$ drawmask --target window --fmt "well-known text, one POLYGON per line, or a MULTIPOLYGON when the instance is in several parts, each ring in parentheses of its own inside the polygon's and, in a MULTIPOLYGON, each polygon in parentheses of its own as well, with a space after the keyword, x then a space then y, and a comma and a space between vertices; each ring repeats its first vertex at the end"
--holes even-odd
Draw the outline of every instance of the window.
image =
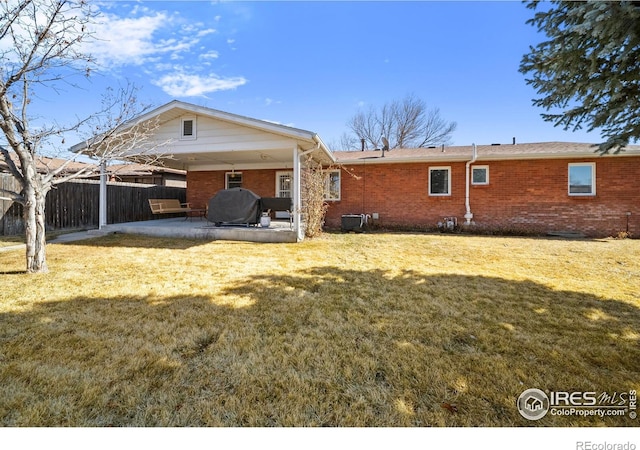
POLYGON ((231 173, 226 173, 226 179, 225 183, 226 189, 238 188, 242 187, 243 177, 241 172, 229 172, 231 173))
POLYGON ((472 166, 472 176, 471 183, 474 185, 489 185, 489 166, 472 166))
POLYGON ((279 172, 276 172, 276 197, 292 197, 292 184, 293 172, 289 171, 285 172, 279 172))
POLYGON ((340 184, 340 170, 334 170, 326 173, 325 188, 325 200, 332 201, 339 201, 341 197, 340 184))
POLYGON ((595 196, 595 163, 570 163, 568 167, 568 194, 571 196, 595 196))
POLYGON ((181 122, 181 139, 185 140, 192 139, 196 139, 196 122, 195 118, 183 118, 181 122))
POLYGON ((434 167, 429 169, 429 195, 436 196, 446 196, 450 195, 451 186, 450 167, 434 167))

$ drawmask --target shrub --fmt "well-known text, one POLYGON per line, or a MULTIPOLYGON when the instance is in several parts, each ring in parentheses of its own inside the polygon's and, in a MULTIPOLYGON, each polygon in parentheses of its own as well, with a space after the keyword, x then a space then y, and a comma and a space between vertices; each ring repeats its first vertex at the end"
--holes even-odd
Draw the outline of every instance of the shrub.
POLYGON ((305 221, 305 236, 311 238, 319 236, 322 232, 325 216, 328 208, 328 204, 325 200, 325 194, 326 178, 329 172, 333 168, 324 168, 308 158, 302 172, 301 187, 302 205, 301 212, 305 221))

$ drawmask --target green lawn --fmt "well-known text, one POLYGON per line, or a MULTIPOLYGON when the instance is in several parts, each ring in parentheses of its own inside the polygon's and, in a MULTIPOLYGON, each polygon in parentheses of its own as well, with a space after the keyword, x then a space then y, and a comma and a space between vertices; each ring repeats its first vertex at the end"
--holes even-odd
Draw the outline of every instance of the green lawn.
POLYGON ((24 275, 24 251, 0 252, 0 426, 638 426, 640 422, 625 417, 546 417, 536 422, 526 421, 517 411, 516 400, 523 390, 620 392, 640 389, 640 240, 577 240, 483 237, 430 234, 330 234, 298 244, 265 244, 179 240, 115 235, 75 243, 48 245, 49 274, 24 275))

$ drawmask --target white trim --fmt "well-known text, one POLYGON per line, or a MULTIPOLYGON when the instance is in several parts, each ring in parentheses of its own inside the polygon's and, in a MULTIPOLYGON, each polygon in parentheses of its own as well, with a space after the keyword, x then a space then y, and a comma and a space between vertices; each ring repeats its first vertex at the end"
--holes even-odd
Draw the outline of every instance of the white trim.
POLYGON ((196 116, 186 116, 181 118, 180 140, 197 140, 197 123, 196 116), (192 123, 192 135, 185 135, 184 132, 185 126, 185 122, 189 121, 193 122, 192 123))
POLYGON ((281 190, 280 187, 280 176, 285 175, 289 175, 291 180, 290 181, 290 197, 293 197, 294 191, 293 193, 294 187, 294 172, 291 170, 284 170, 282 171, 276 171, 275 176, 275 197, 280 197, 281 190))
POLYGON ((489 166, 487 165, 472 165, 471 168, 471 183, 472 185, 481 186, 489 185, 489 166), (484 169, 486 172, 486 181, 484 182, 474 182, 473 177, 473 170, 475 169, 484 169))
POLYGON ((297 241, 302 241, 304 237, 304 230, 302 229, 301 204, 301 160, 300 162, 301 155, 297 146, 293 150, 293 178, 291 187, 292 191, 292 201, 293 227, 297 234, 297 241))
MULTIPOLYGON (((238 175, 242 176, 244 174, 241 172, 226 172, 225 175, 225 189, 229 189, 229 180, 228 176, 231 175, 238 175)), ((243 176, 242 179, 241 184, 245 183, 244 182, 243 176)))
POLYGON ((341 172, 338 168, 334 170, 326 171, 325 189, 324 200, 330 202, 334 202, 341 201, 341 172), (331 174, 336 173, 338 174, 338 185, 337 198, 331 198, 327 195, 330 193, 331 179, 331 174))
POLYGON ((582 162, 580 163, 568 163, 567 178, 567 191, 569 196, 574 197, 583 197, 587 196, 591 197, 596 196, 596 162, 582 162), (587 166, 592 168, 591 179, 591 192, 587 193, 571 193, 571 182, 570 178, 571 174, 571 168, 574 167, 587 167, 587 166))
POLYGON ((433 166, 428 168, 429 172, 428 183, 428 196, 451 196, 451 166, 433 166), (447 193, 431 193, 431 175, 433 170, 447 170, 448 174, 447 178, 448 184, 447 189, 447 193))

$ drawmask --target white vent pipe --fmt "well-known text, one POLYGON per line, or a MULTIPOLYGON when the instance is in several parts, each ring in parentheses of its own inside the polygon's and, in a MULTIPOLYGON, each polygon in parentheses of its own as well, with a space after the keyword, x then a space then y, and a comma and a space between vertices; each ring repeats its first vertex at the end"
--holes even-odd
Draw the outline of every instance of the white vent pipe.
POLYGON ((470 166, 476 161, 477 157, 477 151, 476 144, 474 143, 472 144, 473 150, 472 159, 466 163, 466 185, 465 202, 466 212, 464 216, 466 221, 466 225, 470 225, 473 217, 470 206, 470 166))

